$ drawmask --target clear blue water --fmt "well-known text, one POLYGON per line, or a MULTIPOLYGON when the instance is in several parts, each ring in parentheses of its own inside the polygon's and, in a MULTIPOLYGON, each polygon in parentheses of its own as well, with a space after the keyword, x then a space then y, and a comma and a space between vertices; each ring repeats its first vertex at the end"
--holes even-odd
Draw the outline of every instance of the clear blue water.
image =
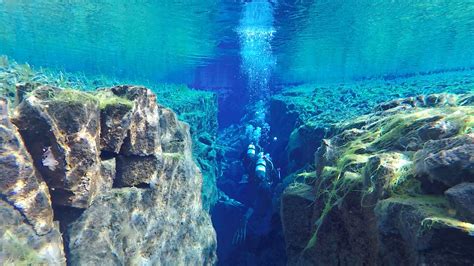
POLYGON ((73 1, 1 0, 0 5, 0 53, 9 55, 19 61, 26 61, 33 65, 58 67, 70 71, 83 71, 93 74, 104 74, 130 78, 138 78, 156 81, 173 81, 205 86, 222 87, 230 85, 242 60, 241 51, 246 45, 238 36, 242 26, 251 25, 257 30, 272 28, 273 35, 270 41, 272 53, 276 63, 273 78, 280 83, 337 81, 374 76, 398 75, 474 67, 474 2, 469 0, 441 0, 419 1, 401 0, 385 1, 381 0, 291 1, 269 1, 265 11, 257 10, 251 16, 247 11, 252 4, 245 1, 190 0, 186 1, 73 1), (217 74, 221 77, 203 78, 211 73, 217 74))
MULTIPOLYGON (((292 94, 320 88, 321 96, 316 89, 315 97, 333 97, 340 103, 353 96, 339 95, 351 90, 365 106, 393 97, 442 91, 452 80, 455 84, 453 92, 473 91, 474 45, 474 0, 279 0, 149 0, 145 1, 113 0, 88 1, 84 0, 0 0, 0 54, 38 68, 43 67, 90 76, 102 75, 113 80, 130 80, 150 84, 173 83, 186 84, 190 87, 219 92, 219 126, 224 133, 231 124, 239 128, 240 139, 262 145, 268 144, 270 138, 288 129, 269 128, 269 103, 272 96, 287 87, 297 85, 292 94), (429 74, 445 72, 449 74, 429 76, 429 74), (455 72, 468 69, 460 76, 455 72)), ((238 220, 224 208, 216 211, 215 226, 219 234, 219 254, 222 265, 238 257, 251 264, 258 260, 258 254, 270 254, 264 250, 272 250, 276 257, 262 259, 273 265, 284 264, 285 255, 279 220, 266 213, 275 202, 262 200, 255 209, 261 219, 253 222, 260 232, 250 235, 247 248, 231 244, 235 230, 228 228, 238 220)), ((248 190, 231 186, 229 180, 239 182, 241 177, 234 173, 224 173, 220 178, 220 189, 249 207, 257 201, 246 194, 248 190)), ((329 117, 350 117, 368 110, 351 110, 346 106, 337 106, 323 111, 329 117), (333 114, 346 111, 347 116, 333 114)), ((284 146, 272 147, 275 159, 286 151, 284 146)), ((239 150, 228 159, 241 160, 239 150)), ((285 172, 287 165, 279 165, 285 172)))

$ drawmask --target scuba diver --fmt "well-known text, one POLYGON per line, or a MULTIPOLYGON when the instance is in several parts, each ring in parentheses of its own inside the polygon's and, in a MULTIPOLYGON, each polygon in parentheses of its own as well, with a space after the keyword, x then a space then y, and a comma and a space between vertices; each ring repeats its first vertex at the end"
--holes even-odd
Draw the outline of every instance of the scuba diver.
MULTIPOLYGON (((234 244, 238 244, 246 240, 247 232, 247 225, 251 217, 254 217, 262 227, 265 223, 259 221, 268 218, 268 210, 271 210, 272 200, 272 186, 278 181, 280 176, 279 169, 275 168, 269 153, 264 153, 263 148, 250 142, 245 153, 244 151, 242 155, 243 163, 246 172, 239 183, 246 186, 245 192, 246 204, 244 204, 247 209, 243 217, 242 225, 234 235, 232 243, 234 244)), ((256 231, 260 231, 265 230, 257 228, 256 231)))
MULTIPOLYGON (((254 181, 260 181, 261 185, 271 186, 275 180, 275 176, 279 177, 279 167, 277 170, 274 166, 271 158, 269 153, 264 154, 263 148, 258 146, 260 152, 257 153, 256 147, 252 142, 248 146, 246 153, 242 156, 243 160, 244 168, 246 169, 246 173, 243 177, 243 179, 253 178, 254 181), (267 171, 267 167, 271 167, 267 171)), ((246 183, 249 181, 245 182, 241 181, 240 183, 246 183)))

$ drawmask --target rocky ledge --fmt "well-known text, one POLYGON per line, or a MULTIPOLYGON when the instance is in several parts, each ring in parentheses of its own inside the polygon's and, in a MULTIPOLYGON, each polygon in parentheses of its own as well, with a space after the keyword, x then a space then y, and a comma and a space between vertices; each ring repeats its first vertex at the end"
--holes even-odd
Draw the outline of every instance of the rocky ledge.
POLYGON ((148 88, 136 86, 119 86, 102 89, 89 93, 37 84, 17 85, 17 98, 18 104, 10 117, 5 99, 0 102, 0 171, 4 174, 0 182, 1 196, 0 261, 15 263, 64 265, 66 261, 70 265, 94 265, 106 262, 111 265, 138 264, 197 264, 210 265, 216 262, 216 237, 208 214, 202 208, 201 196, 202 175, 192 158, 192 145, 188 125, 179 121, 174 112, 158 104, 155 96, 148 88))
POLYGON ((304 181, 292 184, 285 191, 282 197, 281 215, 290 265, 470 265, 474 260, 472 249, 474 245, 474 211, 473 207, 474 189, 474 95, 436 94, 395 100, 379 105, 373 112, 347 122, 337 124, 323 140, 315 156, 315 172, 302 174, 304 181))
POLYGON ((420 94, 427 95, 438 93, 463 93, 474 90, 474 71, 462 71, 460 72, 451 72, 392 79, 387 80, 383 79, 365 80, 340 84, 306 84, 286 87, 272 97, 270 104, 270 119, 271 135, 277 137, 278 141, 272 144, 272 151, 274 162, 278 165, 287 165, 289 174, 305 168, 314 161, 314 154, 326 132, 331 130, 333 124, 360 116, 368 113, 379 104, 394 99, 415 96, 420 94))

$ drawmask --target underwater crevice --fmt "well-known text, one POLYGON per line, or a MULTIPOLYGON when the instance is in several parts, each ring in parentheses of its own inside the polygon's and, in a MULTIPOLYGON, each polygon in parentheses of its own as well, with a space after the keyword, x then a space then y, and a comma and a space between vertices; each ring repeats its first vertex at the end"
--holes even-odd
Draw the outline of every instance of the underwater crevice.
POLYGON ((76 207, 65 206, 53 205, 54 221, 59 222, 59 230, 62 235, 63 245, 67 265, 73 265, 70 259, 70 248, 69 250, 70 244, 70 235, 68 232, 68 226, 76 221, 83 213, 86 209, 74 208, 76 207))

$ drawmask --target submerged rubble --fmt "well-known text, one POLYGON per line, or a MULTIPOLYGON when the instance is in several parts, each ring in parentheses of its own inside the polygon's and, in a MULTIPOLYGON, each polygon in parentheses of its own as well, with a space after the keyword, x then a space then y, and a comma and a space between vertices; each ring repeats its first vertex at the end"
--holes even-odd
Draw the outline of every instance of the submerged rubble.
POLYGON ((32 86, 23 84, 17 88, 20 93, 26 87, 34 89, 22 96, 10 119, 5 99, 1 103, 1 170, 10 175, 0 183, 2 199, 1 204, 2 216, 0 260, 14 263, 63 265, 67 260, 70 265, 96 264, 106 259, 112 264, 190 264, 211 265, 216 262, 216 236, 209 216, 202 206, 201 196, 202 176, 192 157, 192 143, 188 125, 178 120, 175 113, 157 103, 155 94, 145 87, 133 86, 121 86, 106 88, 90 93, 44 85, 32 86), (14 244, 15 250, 8 248, 14 244))
POLYGON ((381 104, 372 113, 336 125, 323 140, 315 156, 315 173, 289 186, 282 196, 281 213, 290 265, 396 265, 400 264, 413 265, 466 265, 474 261, 471 249, 474 244, 474 223, 472 209, 472 185, 474 181, 474 103, 472 94, 437 94, 400 99, 381 104))

